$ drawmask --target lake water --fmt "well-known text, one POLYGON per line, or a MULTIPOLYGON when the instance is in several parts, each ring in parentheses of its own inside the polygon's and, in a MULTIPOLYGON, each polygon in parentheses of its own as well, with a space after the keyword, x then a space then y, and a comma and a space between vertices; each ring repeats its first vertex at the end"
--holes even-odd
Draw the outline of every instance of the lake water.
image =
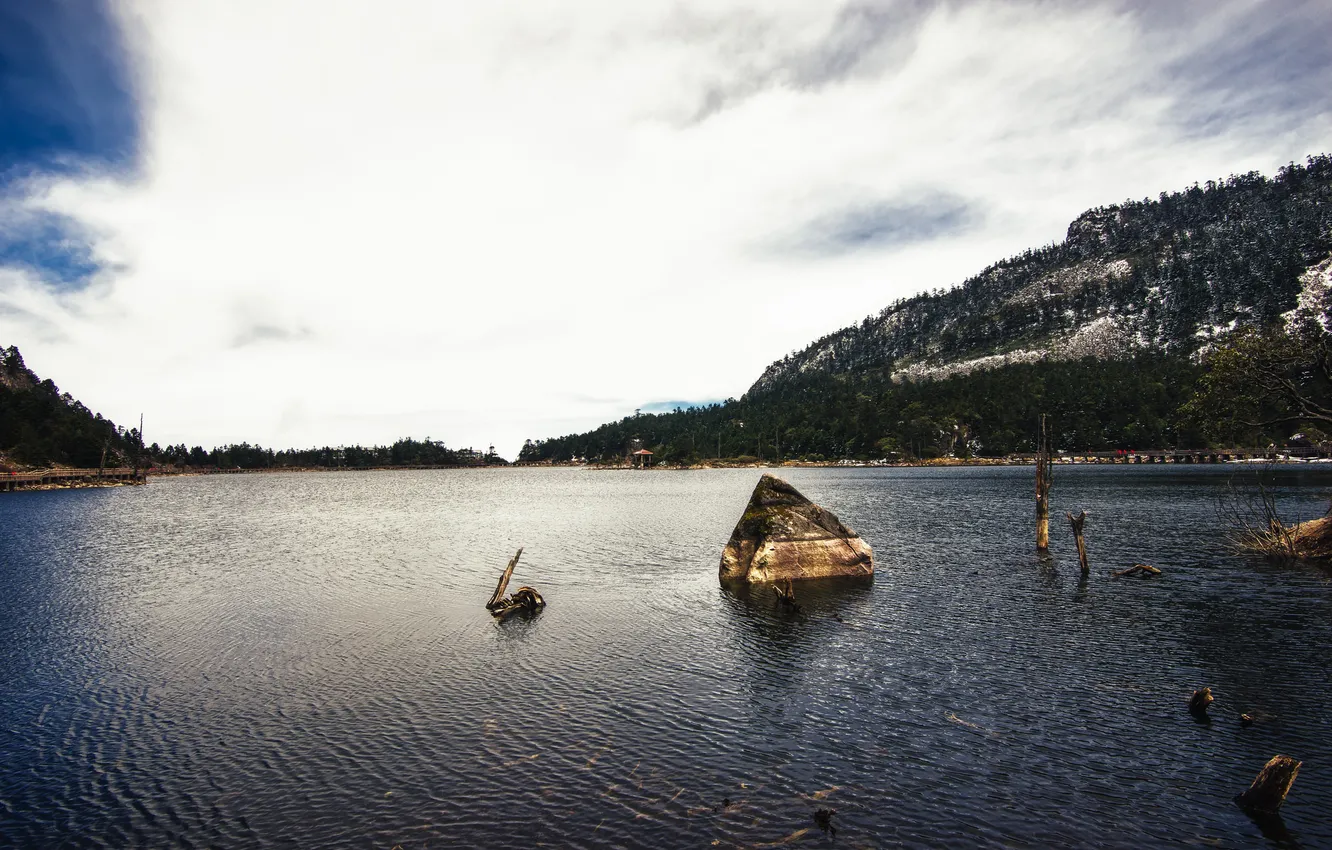
MULTIPOLYGON (((785 470, 782 475, 856 530, 874 547, 877 575, 870 586, 797 590, 806 613, 784 614, 767 592, 738 597, 717 586, 717 560, 760 471, 596 472, 572 469, 291 474, 159 479, 142 488, 21 493, 0 498, 0 845, 24 847, 673 847, 770 845, 967 847, 1332 846, 1332 581, 1327 570, 1238 557, 1224 549, 1217 503, 1236 467, 1057 467, 1052 510, 1086 510, 1092 575, 1081 579, 1067 522, 1052 522, 1052 557, 1032 552, 1032 468, 785 470), (1273 754, 1305 760, 1279 823, 1256 824, 1231 802, 1273 754), (536 619, 494 622, 483 606, 509 556, 526 547, 512 586, 534 584, 550 604, 536 619), (1216 694, 1211 723, 1196 722, 1184 708, 1190 692, 1207 684, 1216 694), (1107 576, 1138 561, 1159 565, 1165 575, 1146 581, 1107 576), (811 817, 818 807, 835 808, 836 839, 823 835, 811 817)), ((1283 472, 1277 490, 1290 519, 1326 510, 1332 477, 1305 469, 1283 472)))

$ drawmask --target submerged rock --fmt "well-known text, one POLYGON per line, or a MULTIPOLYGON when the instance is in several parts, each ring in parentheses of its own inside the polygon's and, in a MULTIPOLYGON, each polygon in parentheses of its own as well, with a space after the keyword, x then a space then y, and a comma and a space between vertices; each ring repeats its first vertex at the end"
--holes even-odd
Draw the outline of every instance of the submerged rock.
POLYGON ((835 515, 808 500, 787 482, 765 473, 758 483, 744 512, 723 552, 719 572, 721 582, 763 583, 801 579, 872 575, 872 549, 853 531, 841 523, 835 515))

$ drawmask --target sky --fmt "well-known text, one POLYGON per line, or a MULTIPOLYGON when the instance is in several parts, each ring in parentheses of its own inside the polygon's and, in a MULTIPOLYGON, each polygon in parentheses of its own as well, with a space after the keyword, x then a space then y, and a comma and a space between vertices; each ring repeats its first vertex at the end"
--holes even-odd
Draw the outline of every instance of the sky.
POLYGON ((550 3, 332 0, 0 0, 0 345, 18 345, 32 369, 124 426, 144 415, 147 442, 294 446, 387 443, 406 435, 516 454, 524 440, 577 432, 633 413, 741 395, 769 363, 908 294, 955 285, 994 261, 1059 239, 1082 210, 1256 169, 1265 173, 1332 148, 1332 16, 1316 2, 879 2, 619 0, 550 3))

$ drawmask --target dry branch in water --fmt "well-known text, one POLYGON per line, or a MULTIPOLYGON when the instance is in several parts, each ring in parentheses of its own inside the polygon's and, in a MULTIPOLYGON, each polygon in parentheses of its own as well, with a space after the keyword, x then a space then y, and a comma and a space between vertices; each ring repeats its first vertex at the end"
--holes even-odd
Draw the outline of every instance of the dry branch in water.
POLYGON ((1326 515, 1320 518, 1287 526, 1282 522, 1278 513, 1275 494, 1259 479, 1252 487, 1238 492, 1232 485, 1229 505, 1221 508, 1231 527, 1232 546, 1241 553, 1256 554, 1283 561, 1312 560, 1332 561, 1332 506, 1326 515))
POLYGON ((504 595, 523 550, 521 547, 510 561, 500 578, 495 591, 486 606, 494 617, 503 618, 518 612, 534 613, 544 607, 545 603, 539 592, 528 586, 520 587, 512 596, 506 597, 504 595))
POLYGON ((1139 577, 1148 578, 1161 575, 1162 571, 1154 566, 1145 564, 1134 564, 1131 568, 1111 573, 1112 577, 1138 576, 1139 577))

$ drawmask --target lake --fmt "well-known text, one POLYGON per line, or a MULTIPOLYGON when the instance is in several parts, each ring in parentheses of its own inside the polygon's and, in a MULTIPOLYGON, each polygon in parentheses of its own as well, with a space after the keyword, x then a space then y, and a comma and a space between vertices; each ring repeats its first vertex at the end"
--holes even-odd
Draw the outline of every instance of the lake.
MULTIPOLYGON (((1032 468, 790 469, 779 473, 872 544, 877 574, 869 586, 796 588, 804 614, 782 612, 768 591, 737 595, 718 587, 717 561, 761 471, 621 472, 527 469, 285 474, 154 479, 145 487, 0 495, 0 845, 23 847, 676 847, 796 844, 848 847, 1332 846, 1332 572, 1231 554, 1218 499, 1254 470, 1232 466, 1058 467, 1054 473, 1051 557, 1034 554, 1032 468), (1231 801, 1278 752, 1305 760, 1279 822, 1255 823, 1231 801), (494 622, 483 606, 517 547, 525 547, 511 586, 535 585, 549 604, 536 618, 494 622), (1085 509, 1092 575, 1082 578, 1064 511, 1085 509), (1214 689, 1211 723, 1190 717, 1185 701, 1200 686, 1214 689), (1158 579, 1109 578, 1137 561, 1161 567, 1158 579), (816 809, 834 808, 835 840, 813 823, 816 809)), ((1332 492, 1332 472, 1284 468, 1274 486, 1288 520, 1322 515, 1332 492)))

